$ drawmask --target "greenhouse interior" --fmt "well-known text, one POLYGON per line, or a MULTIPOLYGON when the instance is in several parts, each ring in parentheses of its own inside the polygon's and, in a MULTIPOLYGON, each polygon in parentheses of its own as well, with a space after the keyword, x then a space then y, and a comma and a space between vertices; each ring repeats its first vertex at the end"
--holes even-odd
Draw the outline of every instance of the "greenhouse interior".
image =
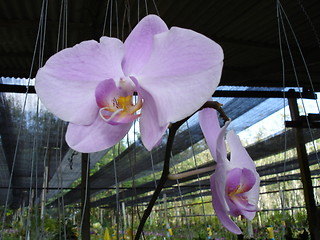
POLYGON ((303 239, 320 240, 320 154, 320 110, 318 100, 320 89, 320 2, 316 0, 235 1, 103 0, 13 0, 0 2, 1 17, 0 24, 0 123, 0 211, 1 223, 0 240, 37 239, 147 240, 264 239, 303 239))

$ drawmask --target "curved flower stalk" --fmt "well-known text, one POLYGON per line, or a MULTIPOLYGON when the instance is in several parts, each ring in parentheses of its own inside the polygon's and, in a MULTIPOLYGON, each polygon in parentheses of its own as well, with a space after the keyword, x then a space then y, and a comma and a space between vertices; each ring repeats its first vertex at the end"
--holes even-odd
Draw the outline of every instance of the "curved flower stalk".
POLYGON ((123 43, 118 39, 109 37, 102 37, 99 42, 92 40, 83 42, 71 48, 65 49, 51 57, 44 66, 38 72, 36 78, 36 92, 47 109, 63 120, 70 122, 66 134, 66 141, 70 147, 80 152, 93 152, 105 149, 112 146, 122 139, 130 128, 133 121, 139 117, 141 138, 145 147, 150 150, 159 142, 169 123, 178 121, 192 114, 212 95, 220 80, 223 62, 223 51, 218 44, 206 37, 191 30, 175 27, 169 29, 159 16, 149 15, 141 20, 123 43))
POLYGON ((242 146, 239 138, 234 131, 229 131, 226 136, 227 141, 231 152, 230 161, 227 157, 226 145, 224 139, 226 129, 230 122, 228 122, 220 129, 217 115, 215 110, 211 109, 204 109, 199 114, 199 122, 211 153, 217 163, 215 171, 210 180, 213 206, 220 221, 228 230, 236 234, 241 234, 241 230, 231 219, 228 215, 235 216, 239 216, 240 215, 250 220, 254 218, 256 211, 258 211, 257 205, 259 197, 260 179, 253 161, 243 146, 242 146))

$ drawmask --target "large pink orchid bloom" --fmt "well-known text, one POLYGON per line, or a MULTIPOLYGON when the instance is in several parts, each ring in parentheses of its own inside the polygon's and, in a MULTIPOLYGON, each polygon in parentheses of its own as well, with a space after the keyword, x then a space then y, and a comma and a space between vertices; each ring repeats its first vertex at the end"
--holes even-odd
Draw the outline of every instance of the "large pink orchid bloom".
POLYGON ((143 143, 148 150, 152 149, 160 140, 169 123, 183 119, 194 112, 212 95, 220 80, 223 62, 223 51, 218 44, 206 37, 191 30, 175 27, 169 30, 165 23, 158 16, 150 15, 141 20, 123 43, 118 39, 109 37, 102 37, 99 42, 92 40, 83 42, 71 48, 65 49, 51 57, 44 66, 38 72, 36 78, 36 91, 42 102, 50 111, 63 120, 70 122, 66 134, 66 141, 70 147, 80 152, 93 152, 105 149, 112 146, 122 139, 129 130, 134 120, 139 117, 141 138, 143 143))
POLYGON ((234 131, 229 131, 226 136, 227 141, 231 152, 230 162, 227 157, 226 145, 224 139, 227 126, 231 122, 227 122, 224 127, 220 128, 216 111, 212 109, 204 109, 199 114, 199 122, 211 153, 217 163, 215 171, 210 179, 213 206, 220 221, 228 230, 236 234, 241 234, 241 230, 231 219, 228 215, 235 216, 239 216, 240 215, 250 220, 254 218, 256 211, 258 210, 257 205, 259 197, 260 179, 253 161, 243 146, 242 146, 239 138, 234 131))

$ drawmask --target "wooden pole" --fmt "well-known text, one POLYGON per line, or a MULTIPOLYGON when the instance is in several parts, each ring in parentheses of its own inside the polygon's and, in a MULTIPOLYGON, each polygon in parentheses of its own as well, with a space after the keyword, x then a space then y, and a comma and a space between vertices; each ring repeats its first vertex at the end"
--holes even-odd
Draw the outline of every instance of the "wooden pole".
MULTIPOLYGON (((311 236, 311 240, 320 240, 320 226, 317 208, 315 202, 311 177, 308 160, 308 157, 305 145, 305 141, 303 133, 302 128, 293 128, 296 141, 296 146, 301 177, 301 180, 303 185, 303 189, 306 207, 307 212, 307 216, 309 227, 309 231, 311 236)), ((295 98, 288 98, 290 113, 292 121, 299 121, 300 119, 299 111, 297 101, 295 98)), ((294 91, 295 90, 289 90, 294 91)))
POLYGON ((89 157, 88 153, 82 153, 82 162, 81 181, 82 179, 81 186, 81 193, 82 213, 82 217, 83 219, 81 229, 81 239, 84 240, 90 240, 90 190, 89 175, 90 169, 89 165, 90 165, 89 157))

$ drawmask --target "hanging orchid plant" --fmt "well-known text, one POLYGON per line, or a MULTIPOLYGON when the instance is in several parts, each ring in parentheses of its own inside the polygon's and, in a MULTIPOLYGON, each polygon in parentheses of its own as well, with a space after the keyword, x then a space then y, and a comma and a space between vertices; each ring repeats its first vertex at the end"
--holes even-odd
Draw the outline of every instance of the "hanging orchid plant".
MULTIPOLYGON (((169 163, 174 136, 176 131, 186 119, 201 108, 211 97, 219 83, 223 64, 223 52, 220 46, 210 39, 191 30, 176 27, 168 28, 161 18, 151 14, 141 20, 123 43, 118 39, 110 37, 102 37, 99 42, 92 40, 83 42, 71 48, 65 49, 52 56, 36 75, 36 92, 47 109, 63 120, 69 122, 65 140, 71 148, 80 152, 95 152, 111 147, 120 141, 127 134, 134 120, 139 119, 141 138, 145 147, 150 150, 158 144, 168 126, 172 123, 168 140, 163 172, 156 190, 140 223, 135 239, 139 239, 144 224, 169 175, 169 163)), ((256 212, 259 190, 259 177, 251 159, 244 149, 235 133, 229 132, 227 137, 231 150, 231 159, 228 161, 224 139, 227 123, 221 130, 218 124, 216 114, 212 114, 213 109, 206 109, 200 112, 200 123, 212 154, 217 164, 215 172, 211 178, 211 186, 213 197, 213 205, 222 224, 231 231, 238 234, 240 230, 228 215, 236 216, 241 215, 251 220, 256 212)))

